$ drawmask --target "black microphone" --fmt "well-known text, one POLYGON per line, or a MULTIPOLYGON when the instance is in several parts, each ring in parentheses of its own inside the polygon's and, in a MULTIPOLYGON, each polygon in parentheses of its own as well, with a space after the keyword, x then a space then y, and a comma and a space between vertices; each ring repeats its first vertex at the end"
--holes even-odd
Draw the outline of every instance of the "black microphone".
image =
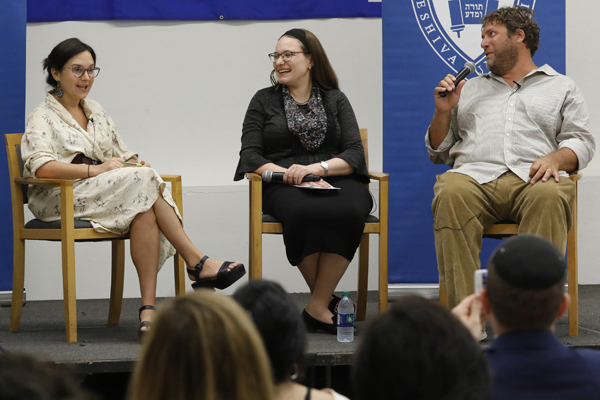
POLYGON ((518 87, 516 90, 520 89, 522 85, 517 82, 513 80, 513 81, 518 87))
MULTIPOLYGON (((265 170, 262 174, 262 180, 267 183, 276 182, 283 182, 284 172, 274 172, 269 170, 265 170)), ((313 182, 321 180, 321 177, 312 174, 308 174, 302 178, 302 182, 313 182)))
MULTIPOLYGON (((473 62, 467 61, 464 65, 463 69, 461 69, 455 77, 456 79, 454 83, 455 87, 459 84, 458 83, 464 79, 470 74, 475 71, 476 67, 476 66, 473 62)), ((446 97, 449 92, 450 91, 443 91, 445 92, 440 92, 440 97, 446 97)))

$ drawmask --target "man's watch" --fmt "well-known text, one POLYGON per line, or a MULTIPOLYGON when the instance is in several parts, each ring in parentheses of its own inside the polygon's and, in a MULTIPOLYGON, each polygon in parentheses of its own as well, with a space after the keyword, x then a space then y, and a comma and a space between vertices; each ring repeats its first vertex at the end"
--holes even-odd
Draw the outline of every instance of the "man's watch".
POLYGON ((324 170, 324 175, 322 176, 326 177, 328 175, 329 167, 328 163, 324 161, 322 161, 321 160, 320 165, 324 170))

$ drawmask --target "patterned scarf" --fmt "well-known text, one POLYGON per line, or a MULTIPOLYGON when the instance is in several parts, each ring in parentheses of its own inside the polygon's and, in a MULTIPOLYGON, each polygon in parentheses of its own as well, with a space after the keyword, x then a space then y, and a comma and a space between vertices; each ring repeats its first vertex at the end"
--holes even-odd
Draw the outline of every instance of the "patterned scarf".
POLYGON ((309 151, 313 151, 319 148, 324 141, 327 129, 327 118, 320 91, 315 85, 313 85, 308 103, 309 112, 306 115, 302 113, 296 102, 290 94, 287 86, 282 85, 283 98, 286 117, 289 130, 298 137, 303 147, 309 151))

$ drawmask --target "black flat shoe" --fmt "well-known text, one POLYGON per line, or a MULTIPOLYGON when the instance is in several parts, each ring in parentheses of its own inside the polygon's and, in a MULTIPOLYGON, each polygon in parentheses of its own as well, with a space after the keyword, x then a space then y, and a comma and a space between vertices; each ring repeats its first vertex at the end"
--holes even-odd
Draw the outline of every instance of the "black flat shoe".
POLYGON ((146 332, 148 332, 153 322, 149 321, 141 321, 141 313, 145 310, 155 310, 155 307, 151 305, 143 305, 139 310, 139 318, 141 322, 139 326, 138 333, 139 340, 141 343, 143 336, 144 336, 146 332), (144 331, 143 328, 148 328, 144 331))
POLYGON ((192 285, 193 289, 209 288, 224 289, 230 286, 246 274, 245 265, 241 264, 229 271, 228 268, 234 262, 227 261, 223 262, 218 272, 216 277, 201 279, 199 276, 205 262, 209 257, 205 255, 193 270, 187 269, 188 273, 192 274, 196 280, 192 285))
POLYGON ((302 312, 302 317, 308 331, 313 332, 322 331, 326 333, 331 334, 337 335, 337 331, 336 318, 334 315, 332 318, 332 324, 325 323, 318 320, 313 317, 304 310, 302 312))

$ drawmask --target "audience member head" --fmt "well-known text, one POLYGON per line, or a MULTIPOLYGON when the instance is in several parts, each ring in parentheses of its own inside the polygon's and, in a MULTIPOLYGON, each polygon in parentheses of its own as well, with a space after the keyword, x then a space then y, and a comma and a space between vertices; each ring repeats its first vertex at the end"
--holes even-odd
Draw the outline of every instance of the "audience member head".
POLYGON ((554 245, 545 239, 530 235, 518 235, 504 241, 500 244, 491 257, 488 264, 488 273, 487 288, 483 293, 484 305, 495 321, 504 331, 538 329, 545 330, 552 329, 555 320, 566 310, 569 300, 568 295, 564 293, 564 288, 566 273, 566 267, 563 255, 554 245))
POLYGON ((60 72, 68 61, 75 56, 83 52, 88 51, 92 57, 95 64, 96 62, 96 55, 93 49, 88 45, 75 38, 71 38, 63 41, 54 47, 46 59, 43 60, 43 67, 47 74, 46 83, 56 89, 57 85, 57 82, 52 73, 52 69, 60 72))
POLYGON ((523 31, 525 36, 524 40, 525 46, 530 50, 532 58, 539 47, 540 29, 538 24, 533 20, 534 10, 526 7, 518 6, 503 7, 487 14, 482 20, 483 27, 488 23, 500 23, 506 27, 509 38, 519 29, 523 31))
POLYGON ((464 326, 444 307, 436 302, 416 296, 407 296, 394 303, 387 312, 377 317, 367 330, 362 338, 355 358, 353 376, 355 391, 359 400, 396 400, 400 399, 423 400, 480 400, 487 399, 490 392, 490 380, 486 362, 478 344, 464 326))
MULTIPOLYGON (((317 37, 311 32, 305 29, 294 28, 284 33, 279 39, 280 40, 285 37, 294 39, 298 41, 299 48, 304 54, 294 55, 299 56, 310 57, 312 62, 309 69, 309 73, 313 83, 322 89, 328 90, 331 89, 339 89, 337 76, 329 61, 328 57, 323 47, 317 37)), ((275 67, 271 74, 271 83, 278 88, 279 85, 278 76, 275 67)))
POLYGON ((199 292, 175 298, 160 309, 143 345, 141 357, 135 369, 130 389, 130 399, 135 400, 257 400, 272 399, 274 395, 272 377, 267 356, 260 336, 246 312, 231 298, 206 291, 199 292))
POLYGON ((0 399, 7 400, 73 400, 96 399, 97 397, 87 392, 79 386, 63 367, 49 362, 42 362, 30 355, 5 353, 0 355, 0 399))
POLYGON ((303 362, 306 343, 306 336, 305 327, 297 307, 291 298, 280 285, 274 282, 262 280, 254 280, 241 287, 234 293, 233 298, 244 308, 249 312, 263 339, 271 364, 275 383, 278 384, 288 380, 294 375, 300 374, 303 370, 303 362))

